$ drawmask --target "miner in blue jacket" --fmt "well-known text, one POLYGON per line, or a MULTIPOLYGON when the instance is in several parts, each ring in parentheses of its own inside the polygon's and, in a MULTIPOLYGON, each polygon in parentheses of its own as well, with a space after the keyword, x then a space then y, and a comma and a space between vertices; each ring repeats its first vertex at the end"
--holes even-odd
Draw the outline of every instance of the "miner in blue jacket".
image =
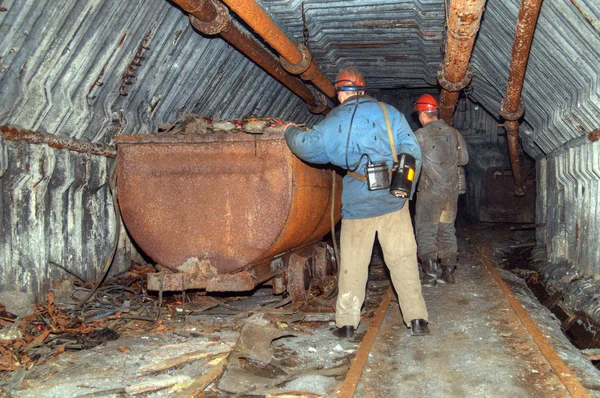
MULTIPOLYGON (((285 138, 292 152, 308 163, 331 163, 342 168, 356 171, 345 176, 343 180, 342 205, 342 221, 340 243, 341 260, 338 284, 339 290, 336 307, 336 337, 351 338, 360 321, 361 308, 364 303, 369 264, 376 233, 382 248, 385 262, 390 271, 392 282, 397 293, 403 317, 413 336, 429 334, 427 309, 422 295, 417 262, 417 248, 409 212, 407 199, 393 196, 388 189, 369 190, 364 177, 368 157, 373 162, 386 162, 391 170, 394 163, 383 110, 377 100, 364 94, 365 81, 361 72, 355 67, 346 67, 337 74, 335 86, 340 105, 331 111, 325 119, 306 132, 291 124, 286 128, 285 138)), ((416 160, 416 171, 411 196, 414 191, 421 165, 421 151, 414 135, 404 116, 392 106, 384 104, 388 114, 397 153, 411 154, 416 160)))

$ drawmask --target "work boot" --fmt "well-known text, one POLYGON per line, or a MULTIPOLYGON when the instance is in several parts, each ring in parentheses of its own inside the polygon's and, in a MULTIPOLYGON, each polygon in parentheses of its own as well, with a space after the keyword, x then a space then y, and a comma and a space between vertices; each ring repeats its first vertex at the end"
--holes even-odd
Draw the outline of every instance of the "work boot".
POLYGON ((414 319, 412 320, 411 321, 411 336, 422 336, 426 335, 430 333, 428 326, 428 322, 423 319, 414 319))
POLYGON ((456 268, 456 266, 450 265, 442 265, 442 275, 440 279, 438 280, 442 283, 453 284, 455 284, 455 279, 454 275, 453 275, 456 268))
POLYGON ((355 328, 352 326, 347 325, 339 328, 337 328, 333 331, 333 335, 339 338, 348 339, 352 338, 354 335, 355 328))
POLYGON ((433 259, 422 260, 422 269, 424 274, 421 280, 422 287, 432 287, 436 285, 438 268, 437 260, 433 259))
POLYGON ((453 274, 456 268, 457 262, 457 254, 450 254, 442 257, 441 261, 441 265, 442 275, 437 279, 442 283, 455 284, 455 278, 453 274))

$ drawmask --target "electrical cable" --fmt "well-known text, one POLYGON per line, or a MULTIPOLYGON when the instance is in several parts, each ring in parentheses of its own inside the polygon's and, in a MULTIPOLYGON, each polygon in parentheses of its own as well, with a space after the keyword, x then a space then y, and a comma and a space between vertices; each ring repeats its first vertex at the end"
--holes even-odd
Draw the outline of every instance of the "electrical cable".
POLYGON ((353 172, 357 169, 360 164, 362 157, 360 158, 358 163, 356 167, 352 171, 349 165, 348 160, 349 145, 352 128, 354 118, 358 107, 359 101, 358 97, 357 96, 355 106, 352 114, 347 136, 345 159, 346 163, 346 167, 348 171, 353 172))
POLYGON ((109 272, 111 266, 117 249, 120 233, 121 214, 118 207, 117 196, 116 178, 117 172, 117 160, 115 160, 111 168, 109 176, 109 189, 110 189, 112 198, 114 215, 115 215, 116 228, 111 252, 106 261, 103 271, 94 284, 94 286, 86 296, 79 302, 78 306, 79 308, 83 307, 88 300, 92 297, 109 272))
POLYGON ((331 230, 333 245, 334 253, 338 269, 339 269, 340 265, 340 255, 338 251, 336 234, 335 231, 335 208, 336 180, 335 178, 336 174, 335 170, 332 170, 332 184, 331 207, 330 217, 331 225, 331 230))
POLYGON ((356 167, 352 168, 350 168, 348 161, 349 144, 352 128, 354 118, 358 107, 359 101, 359 99, 357 95, 355 107, 353 112, 349 126, 346 145, 346 157, 345 159, 346 163, 346 167, 349 172, 355 172, 358 168, 359 167, 361 162, 364 157, 367 157, 369 163, 371 163, 371 160, 368 154, 365 153, 361 155, 356 165, 356 167))

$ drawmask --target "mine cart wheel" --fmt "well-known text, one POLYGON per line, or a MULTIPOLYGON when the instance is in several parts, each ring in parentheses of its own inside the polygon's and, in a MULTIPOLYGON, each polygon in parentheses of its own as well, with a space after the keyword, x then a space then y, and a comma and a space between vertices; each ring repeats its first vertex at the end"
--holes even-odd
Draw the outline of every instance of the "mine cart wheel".
POLYGON ((287 285, 288 292, 293 302, 299 302, 304 301, 308 298, 311 285, 311 270, 312 256, 296 253, 292 253, 289 258, 287 271, 288 275, 288 287, 287 285))
POLYGON ((329 260, 329 255, 327 245, 324 241, 314 246, 313 251, 313 267, 312 271, 313 279, 312 279, 315 286, 323 287, 328 281, 328 277, 335 274, 336 272, 335 266, 333 262, 329 260))

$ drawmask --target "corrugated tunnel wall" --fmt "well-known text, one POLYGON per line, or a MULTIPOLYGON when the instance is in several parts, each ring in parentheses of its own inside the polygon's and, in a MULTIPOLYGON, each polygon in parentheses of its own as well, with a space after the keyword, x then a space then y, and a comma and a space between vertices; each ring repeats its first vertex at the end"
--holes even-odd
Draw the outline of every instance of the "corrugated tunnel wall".
MULTIPOLYGON (((299 98, 218 37, 203 36, 192 29, 186 14, 169 2, 161 0, 133 1, 102 0, 24 1, 3 0, 0 21, 0 125, 5 129, 0 145, 0 205, 0 290, 25 290, 40 294, 50 288, 50 281, 66 275, 48 264, 50 260, 61 264, 92 280, 101 269, 111 244, 114 227, 107 177, 115 135, 154 132, 159 124, 170 124, 189 112, 224 119, 247 115, 272 116, 311 125, 323 117, 311 114, 299 98), (7 126, 45 133, 47 138, 81 139, 76 151, 12 139, 5 132, 7 126), (106 145, 100 155, 88 150, 90 142, 106 145)), ((537 160, 537 221, 548 226, 538 231, 538 239, 547 245, 550 259, 565 260, 588 276, 598 277, 600 248, 593 242, 598 225, 598 145, 585 137, 599 128, 600 106, 598 80, 600 52, 600 4, 588 0, 544 1, 533 43, 522 95, 527 107, 520 131, 523 151, 537 160)), ((444 0, 375 1, 263 0, 259 2, 292 40, 308 43, 320 68, 332 81, 339 68, 353 62, 363 69, 373 94, 381 99, 394 98, 398 107, 409 116, 410 102, 421 92, 437 92, 436 72, 443 55, 445 31, 444 0)), ((487 166, 508 166, 499 103, 505 91, 519 1, 488 0, 472 57, 473 80, 463 104, 459 103, 454 121, 467 138, 479 171, 473 171, 467 205, 477 215, 481 189, 481 174, 487 166)), ((124 234, 114 273, 126 269, 137 254, 124 234)))

